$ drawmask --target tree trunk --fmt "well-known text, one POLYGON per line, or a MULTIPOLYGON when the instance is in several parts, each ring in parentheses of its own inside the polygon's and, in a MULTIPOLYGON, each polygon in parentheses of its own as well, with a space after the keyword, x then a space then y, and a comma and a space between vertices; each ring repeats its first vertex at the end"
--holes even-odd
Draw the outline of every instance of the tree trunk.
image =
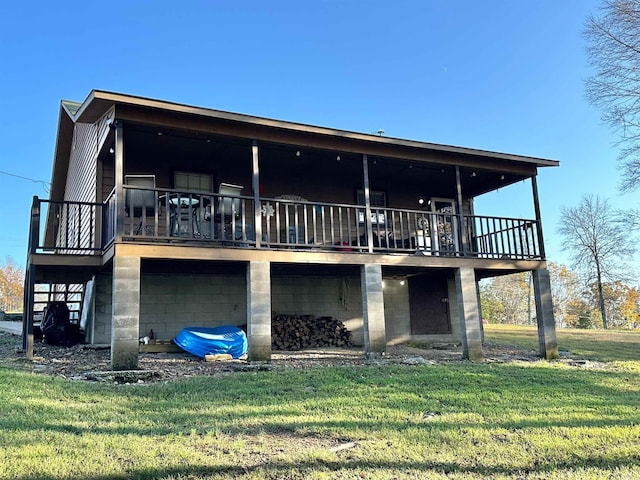
POLYGON ((603 329, 608 329, 606 314, 602 282, 600 266, 599 262, 596 261, 597 279, 598 296, 599 306, 602 318, 603 329))

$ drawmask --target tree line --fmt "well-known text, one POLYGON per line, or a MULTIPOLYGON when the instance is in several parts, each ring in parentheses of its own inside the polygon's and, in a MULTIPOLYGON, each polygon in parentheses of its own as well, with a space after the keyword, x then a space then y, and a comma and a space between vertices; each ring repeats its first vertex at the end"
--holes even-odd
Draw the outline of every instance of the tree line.
MULTIPOLYGON (((596 282, 584 283, 578 274, 565 265, 550 262, 548 266, 550 276, 555 320, 558 327, 585 328, 598 328, 603 326, 601 309, 600 290, 596 282)), ((522 272, 517 274, 505 275, 482 281, 480 285, 481 308, 483 319, 491 323, 502 323, 528 325, 536 325, 536 315, 531 272, 522 272)), ((619 280, 603 283, 602 287, 605 315, 608 320, 607 327, 622 328, 640 328, 640 290, 619 280)))
POLYGON ((22 267, 17 267, 11 258, 7 258, 4 264, 0 265, 0 311, 7 312, 21 312, 23 309, 23 291, 24 273, 22 267))
MULTIPOLYGON (((617 211, 611 208, 607 199, 593 194, 583 195, 577 206, 563 207, 557 232, 562 238, 564 250, 570 254, 570 267, 551 263, 549 267, 556 323, 560 326, 589 327, 640 327, 638 286, 630 284, 636 276, 630 265, 635 251, 633 234, 640 229, 640 209, 631 206, 625 211, 617 211)), ((618 167, 621 172, 620 190, 624 193, 637 190, 640 185, 640 0, 602 0, 599 10, 588 18, 584 30, 587 58, 594 72, 585 82, 587 101, 602 111, 602 119, 618 137, 617 145, 619 149, 618 167)), ((495 278, 482 284, 480 291, 483 316, 490 321, 501 323, 534 323, 532 304, 532 284, 529 271, 519 274, 495 278)))

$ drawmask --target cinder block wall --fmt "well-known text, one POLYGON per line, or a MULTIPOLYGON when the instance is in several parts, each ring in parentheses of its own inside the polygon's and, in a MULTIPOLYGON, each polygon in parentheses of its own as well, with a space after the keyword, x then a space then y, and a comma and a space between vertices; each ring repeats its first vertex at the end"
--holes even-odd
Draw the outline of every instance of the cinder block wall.
MULTIPOLYGON (((275 313, 298 314, 313 314, 317 316, 331 316, 342 321, 352 333, 354 343, 361 346, 364 342, 362 301, 360 279, 356 278, 341 279, 337 278, 281 277, 272 279, 272 309, 275 313)), ((385 279, 383 289, 387 343, 401 343, 410 339, 410 326, 408 285, 401 286, 398 280, 385 279)))
MULTIPOLYGON (((183 327, 192 326, 246 325, 246 281, 244 276, 182 275, 143 274, 141 279, 140 336, 147 335, 152 328, 158 339, 172 339, 183 327)), ((359 278, 299 277, 272 277, 272 309, 273 313, 296 314, 312 314, 316 316, 331 316, 343 322, 352 333, 355 345, 362 345, 364 341, 361 289, 359 278)), ((410 327, 408 285, 401 286, 397 280, 385 279, 384 293, 386 333, 388 343, 400 343, 410 339, 410 327)), ((112 278, 110 274, 96 275, 94 321, 92 342, 109 344, 111 336, 111 310, 112 278)))
MULTIPOLYGON (((244 276, 182 275, 148 275, 141 275, 140 321, 139 330, 141 336, 146 336, 153 329, 157 339, 173 339, 183 327, 192 326, 240 325, 246 323, 246 289, 244 276)), ((96 280, 95 307, 92 343, 110 343, 111 335, 111 315, 112 279, 111 275, 97 275, 96 280)))
POLYGON ((353 340, 356 345, 362 345, 364 341, 361 292, 359 278, 303 277, 272 277, 272 312, 277 313, 297 315, 312 314, 317 317, 324 316, 330 316, 342 321, 351 332, 353 340))
POLYGON ((140 336, 148 335, 152 328, 157 339, 173 339, 181 329, 190 326, 202 326, 213 327, 221 325, 239 325, 246 324, 246 282, 244 276, 188 275, 171 275, 154 274, 142 276, 141 285, 140 326, 140 336))

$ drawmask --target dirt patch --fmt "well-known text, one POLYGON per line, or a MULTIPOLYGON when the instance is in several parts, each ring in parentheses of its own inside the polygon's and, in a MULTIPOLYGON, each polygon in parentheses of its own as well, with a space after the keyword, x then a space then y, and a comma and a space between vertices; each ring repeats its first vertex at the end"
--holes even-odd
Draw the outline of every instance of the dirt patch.
MULTIPOLYGON (((188 353, 140 353, 138 370, 123 372, 110 371, 110 349, 88 345, 78 345, 70 347, 52 346, 39 342, 34 345, 34 360, 28 360, 21 348, 21 336, 0 331, 0 365, 23 369, 46 375, 78 380, 118 383, 147 383, 172 380, 204 375, 222 375, 240 371, 306 368, 333 366, 382 365, 394 364, 401 365, 425 365, 463 362, 461 345, 447 344, 421 345, 417 346, 401 345, 389 346, 384 356, 366 358, 361 347, 312 349, 292 352, 274 351, 270 364, 250 363, 245 360, 235 360, 219 362, 206 362, 188 353)), ((531 362, 540 360, 536 352, 492 344, 484 346, 485 361, 493 362, 524 361, 531 362)))

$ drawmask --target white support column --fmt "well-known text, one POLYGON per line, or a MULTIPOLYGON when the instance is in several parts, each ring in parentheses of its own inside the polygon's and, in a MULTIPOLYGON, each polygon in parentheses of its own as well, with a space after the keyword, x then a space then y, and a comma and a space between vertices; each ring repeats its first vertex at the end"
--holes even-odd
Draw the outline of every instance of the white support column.
POLYGON ((461 325, 461 331, 463 350, 463 357, 473 361, 480 361, 484 360, 482 348, 482 340, 480 324, 480 312, 476 287, 475 273, 473 268, 465 267, 457 269, 455 275, 458 307, 461 325))
POLYGON ((113 124, 115 131, 114 173, 115 177, 115 216, 116 220, 115 231, 115 242, 121 242, 124 231, 124 219, 125 193, 123 188, 124 180, 124 147, 123 124, 121 120, 119 121, 115 120, 113 124))
POLYGON ((386 337, 381 265, 377 264, 366 264, 361 267, 361 286, 363 310, 365 355, 368 357, 374 357, 384 354, 386 347, 386 337))
POLYGON ((271 292, 270 261, 250 261, 247 266, 247 314, 248 356, 249 361, 271 361, 271 292))
POLYGON ((533 270, 533 276, 534 290, 536 309, 536 315, 538 330, 540 356, 549 360, 559 358, 558 346, 556 337, 555 324, 551 291, 550 278, 548 270, 533 270))
POLYGON ((256 245, 256 248, 261 248, 262 236, 262 219, 261 212, 260 197, 259 152, 258 142, 253 139, 252 146, 252 184, 254 204, 253 215, 254 213, 254 229, 256 245))
POLYGON ((117 249, 113 261, 113 276, 111 340, 111 366, 113 370, 125 370, 138 368, 140 296, 141 262, 140 257, 133 257, 117 255, 117 249))

